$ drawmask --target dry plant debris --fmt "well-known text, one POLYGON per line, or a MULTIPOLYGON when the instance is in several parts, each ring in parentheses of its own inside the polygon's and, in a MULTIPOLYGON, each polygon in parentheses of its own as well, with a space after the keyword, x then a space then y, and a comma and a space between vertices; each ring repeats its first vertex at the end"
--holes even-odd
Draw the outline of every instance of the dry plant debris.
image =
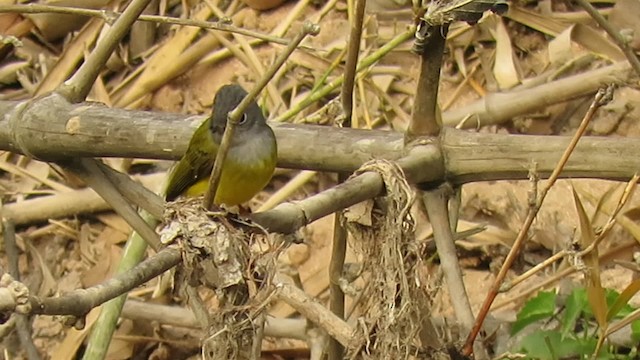
MULTIPOLYGON (((488 12, 475 26, 455 21, 449 31, 440 95, 445 124, 494 133, 562 135, 571 133, 588 105, 584 89, 569 91, 589 81, 608 81, 615 76, 596 71, 625 60, 624 55, 585 12, 571 4, 543 1, 513 4, 503 17, 488 12), (485 113, 497 115, 514 100, 492 102, 498 92, 517 95, 519 110, 498 122, 448 115, 486 99, 485 113), (528 90, 557 79, 571 80, 565 93, 529 96, 528 90)), ((112 275, 130 228, 77 179, 54 166, 4 151, 0 156, 0 192, 5 211, 22 216, 18 227, 19 267, 23 281, 35 295, 44 296, 98 284, 112 275)), ((207 112, 216 89, 231 81, 248 87, 258 79, 283 46, 240 35, 151 22, 133 31, 109 59, 88 99, 119 107, 199 114, 207 112)), ((372 216, 368 225, 351 225, 354 236, 348 261, 362 261, 364 282, 352 286, 358 294, 348 303, 361 318, 360 340, 382 328, 393 330, 361 346, 373 358, 397 350, 412 353, 416 329, 425 316, 418 300, 429 289, 436 315, 452 316, 445 290, 441 292, 436 263, 422 260, 430 253, 430 224, 417 204, 411 212, 416 221, 409 221, 410 198, 397 170, 385 163, 380 173, 386 178, 387 195, 365 209, 372 216)), ((272 119, 333 125, 339 87, 333 85, 344 72, 343 61, 349 26, 346 1, 311 2, 288 1, 268 11, 256 11, 232 0, 224 12, 209 1, 154 1, 147 13, 199 20, 228 17, 235 26, 287 39, 296 33, 305 18, 321 24, 321 33, 293 55, 266 90, 260 103, 272 119), (287 113, 324 89, 324 93, 298 114, 287 113)), ((0 89, 2 100, 26 99, 49 92, 71 75, 107 28, 101 19, 75 15, 2 13, 0 17, 1 46, 0 89)), ((370 0, 367 4, 361 57, 370 60, 356 78, 353 127, 404 131, 409 120, 418 70, 417 58, 410 53, 411 41, 402 41, 392 50, 379 52, 415 22, 408 1, 370 0)), ((463 186, 460 230, 487 228, 459 239, 461 262, 465 265, 472 306, 477 309, 494 270, 503 257, 526 212, 529 184, 521 180, 470 184, 463 186)), ((529 246, 514 271, 526 270, 570 243, 579 224, 572 203, 571 185, 575 186, 588 212, 612 213, 620 183, 598 180, 562 181, 553 188, 530 234, 529 246)), ((185 358, 198 352, 194 346, 179 341, 199 339, 199 332, 164 325, 152 321, 123 321, 109 358, 127 359, 141 353, 162 358, 185 358)), ((292 281, 298 281, 307 293, 325 302, 331 222, 326 220, 310 225, 302 235, 305 243, 287 251, 292 281)), ((637 84, 618 88, 614 101, 605 106, 588 130, 593 136, 632 137, 639 135, 640 95, 637 84)), ((34 322, 35 345, 55 359, 73 358, 88 330, 70 330, 57 319, 37 317, 34 322)), ((186 243, 182 242, 185 258, 192 259, 184 278, 215 283, 222 289, 254 275, 236 272, 238 265, 230 261, 235 278, 222 281, 200 258, 211 253, 210 243, 186 243)), ((639 50, 638 1, 621 0, 598 8, 623 33, 632 49, 639 50)), ((626 211, 602 246, 601 253, 638 240, 638 196, 633 196, 626 211)), ((131 174, 138 174, 147 187, 157 190, 167 163, 138 159, 106 159, 110 166, 131 174)), ((257 242, 256 235, 237 234, 238 241, 229 241, 225 227, 197 226, 191 228, 225 235, 223 245, 244 245, 234 251, 240 264, 254 264, 255 250, 244 239, 257 242)), ((332 174, 309 176, 288 193, 288 200, 298 200, 335 184, 332 174)), ((498 298, 498 308, 519 306, 518 294, 538 287, 557 272, 539 273, 498 298)), ((276 340, 268 346, 271 358, 293 353, 300 358, 308 357, 308 343, 276 340)), ((251 204, 255 209, 296 175, 283 169, 251 204)), ((602 271, 603 286, 621 289, 630 281, 631 271, 614 267, 602 271)), ((121 11, 125 1, 70 2, 75 6, 121 11)), ((129 296, 150 301, 157 284, 146 284, 129 296)), ((281 317, 294 315, 292 309, 278 302, 270 307, 271 313, 281 317)), ((22 356, 13 336, 6 336, 2 347, 9 353, 22 356)), ((635 244, 608 260, 631 261, 635 244)), ((192 214, 183 206, 175 213, 188 225, 192 214)), ((215 304, 212 293, 201 295, 208 304, 215 304)), ((248 294, 255 297, 262 287, 257 283, 248 294)), ((269 262, 264 274, 275 264, 276 255, 270 255, 269 262)), ((85 320, 90 325, 97 315, 92 312, 85 320)), ((245 320, 256 316, 246 307, 245 320)), ((161 299, 173 303, 173 297, 165 294, 161 299)), ((2 269, 8 260, 2 256, 2 269)), ((218 320, 224 324, 225 313, 218 320)))
POLYGON ((205 340, 203 353, 207 359, 234 359, 248 357, 241 354, 251 347, 256 319, 264 315, 264 303, 271 291, 269 286, 276 267, 277 247, 270 243, 268 233, 257 234, 234 227, 230 224, 238 219, 228 219, 224 213, 217 214, 202 210, 202 198, 179 199, 168 204, 165 216, 167 224, 160 232, 163 242, 177 242, 182 252, 183 264, 177 272, 174 287, 177 291, 177 295, 186 294, 185 288, 203 286, 215 290, 219 304, 208 304, 217 308, 206 322, 210 323, 209 334, 205 340))
POLYGON ((373 359, 396 357, 400 354, 415 354, 422 321, 432 315, 424 312, 430 308, 425 308, 422 299, 424 294, 417 281, 421 262, 420 252, 421 244, 415 242, 414 233, 414 221, 409 212, 414 199, 413 192, 406 180, 402 171, 397 165, 387 161, 374 161, 363 165, 359 171, 377 171, 384 179, 387 196, 377 200, 378 205, 371 208, 371 222, 367 226, 355 221, 348 222, 348 228, 353 237, 353 243, 356 253, 360 254, 362 263, 362 275, 365 283, 360 295, 361 303, 358 308, 359 318, 358 345, 352 348, 353 356, 364 354, 373 359))

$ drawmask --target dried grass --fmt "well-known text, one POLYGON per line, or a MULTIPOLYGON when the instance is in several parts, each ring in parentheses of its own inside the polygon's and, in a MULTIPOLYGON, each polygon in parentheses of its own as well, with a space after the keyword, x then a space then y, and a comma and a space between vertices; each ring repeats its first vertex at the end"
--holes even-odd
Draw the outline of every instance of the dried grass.
POLYGON ((356 346, 349 349, 349 358, 366 358, 375 359, 392 358, 397 359, 409 357, 416 354, 418 334, 421 328, 421 319, 431 315, 419 306, 422 302, 417 298, 426 296, 419 286, 421 282, 418 272, 420 257, 418 251, 420 245, 415 242, 415 224, 409 211, 414 199, 413 192, 407 182, 402 171, 396 164, 386 161, 373 161, 362 166, 359 171, 376 171, 383 177, 387 193, 385 197, 378 199, 370 214, 372 218, 371 226, 352 221, 347 222, 348 229, 353 236, 352 246, 362 258, 363 267, 362 271, 366 284, 361 296, 364 301, 359 307, 360 319, 357 334, 356 346))

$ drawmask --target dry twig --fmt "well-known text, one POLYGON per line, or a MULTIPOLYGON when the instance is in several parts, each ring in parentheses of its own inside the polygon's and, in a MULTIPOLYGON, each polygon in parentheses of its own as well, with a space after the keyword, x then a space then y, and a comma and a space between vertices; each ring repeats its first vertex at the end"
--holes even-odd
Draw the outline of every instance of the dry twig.
POLYGON ((490 309, 492 304, 500 289, 509 269, 522 249, 527 234, 550 188, 554 185, 574 150, 578 142, 586 130, 589 123, 594 116, 597 109, 610 99, 612 88, 599 90, 572 139, 547 182, 545 186, 538 195, 536 204, 530 207, 525 220, 512 247, 495 279, 493 284, 476 318, 475 324, 466 340, 463 351, 468 357, 473 351, 473 344, 490 309))

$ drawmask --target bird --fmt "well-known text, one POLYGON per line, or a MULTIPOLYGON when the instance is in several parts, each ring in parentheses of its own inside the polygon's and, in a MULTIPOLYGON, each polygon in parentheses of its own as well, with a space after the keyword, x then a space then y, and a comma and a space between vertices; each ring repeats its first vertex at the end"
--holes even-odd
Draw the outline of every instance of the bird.
MULTIPOLYGON (((273 131, 266 121, 261 109, 256 102, 252 101, 239 120, 232 138, 228 153, 223 165, 219 184, 214 200, 215 205, 235 206, 247 202, 267 185, 275 170, 277 159, 277 142, 273 131)), ((214 98, 211 114, 196 130, 191 138, 186 152, 170 171, 164 192, 166 201, 172 201, 180 196, 193 197, 204 194, 209 186, 209 179, 227 122, 228 114, 237 107, 248 93, 238 84, 229 84, 220 88, 214 98)))

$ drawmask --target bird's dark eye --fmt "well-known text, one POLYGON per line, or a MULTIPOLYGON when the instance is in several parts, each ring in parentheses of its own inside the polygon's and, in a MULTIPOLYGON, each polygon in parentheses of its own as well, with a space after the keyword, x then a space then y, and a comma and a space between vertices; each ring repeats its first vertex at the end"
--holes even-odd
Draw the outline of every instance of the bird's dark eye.
POLYGON ((238 121, 238 125, 244 125, 242 124, 246 123, 247 119, 247 114, 245 113, 246 114, 242 114, 242 116, 240 120, 238 121))

